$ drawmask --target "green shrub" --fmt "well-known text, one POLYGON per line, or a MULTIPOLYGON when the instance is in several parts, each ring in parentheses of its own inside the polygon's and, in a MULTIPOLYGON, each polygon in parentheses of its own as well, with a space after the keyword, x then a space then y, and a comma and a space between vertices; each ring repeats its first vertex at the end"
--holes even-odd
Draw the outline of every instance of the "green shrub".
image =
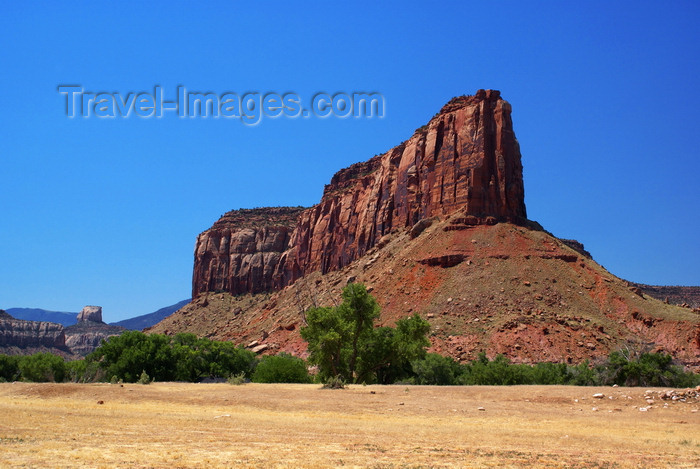
POLYGON ((246 383, 247 382, 247 378, 246 378, 244 373, 240 373, 238 374, 232 375, 228 378, 227 382, 232 385, 241 385, 246 383))
POLYGON ((32 382, 63 382, 66 376, 66 363, 62 357, 48 353, 39 353, 29 356, 24 356, 19 359, 19 370, 21 375, 21 379, 32 382))
POLYGON ((0 355, 0 382, 10 382, 18 380, 20 378, 19 361, 20 357, 14 356, 4 355, 0 355))
POLYGON ((700 375, 684 371, 682 367, 673 364, 671 356, 663 353, 642 353, 637 357, 628 350, 612 352, 604 363, 595 368, 602 385, 617 385, 650 387, 654 386, 675 387, 690 387, 700 384, 700 375))
POLYGON ((103 379, 110 380, 115 377, 125 382, 136 382, 143 370, 155 381, 181 381, 196 382, 208 377, 219 378, 227 378, 235 374, 242 373, 249 377, 254 369, 256 362, 255 354, 229 342, 219 342, 204 338, 198 338, 193 334, 178 334, 173 337, 157 334, 147 335, 137 331, 129 331, 106 341, 85 359, 89 363, 96 363, 104 371, 103 379))
POLYGON ((147 374, 145 370, 143 370, 138 380, 137 379, 137 384, 141 384, 146 385, 150 384, 152 381, 151 377, 147 374))
POLYGON ((428 353, 423 360, 417 360, 412 362, 412 370, 415 375, 414 381, 416 384, 431 385, 451 385, 456 384, 456 378, 461 374, 461 366, 452 358, 433 353, 428 353))
POLYGON ((273 356, 264 356, 258 364, 252 376, 252 381, 260 383, 310 383, 311 379, 305 361, 301 359, 282 352, 281 354, 273 356))
POLYGON ((599 376, 593 368, 589 364, 588 359, 578 365, 567 367, 568 373, 568 379, 565 384, 580 386, 593 386, 601 384, 599 376))
POLYGON ((346 384, 344 380, 340 376, 331 377, 326 379, 322 387, 324 389, 344 389, 346 384))
POLYGON ((77 383, 88 383, 97 382, 103 379, 104 375, 104 371, 100 367, 98 363, 88 361, 84 359, 74 360, 66 363, 67 379, 72 382, 77 383))

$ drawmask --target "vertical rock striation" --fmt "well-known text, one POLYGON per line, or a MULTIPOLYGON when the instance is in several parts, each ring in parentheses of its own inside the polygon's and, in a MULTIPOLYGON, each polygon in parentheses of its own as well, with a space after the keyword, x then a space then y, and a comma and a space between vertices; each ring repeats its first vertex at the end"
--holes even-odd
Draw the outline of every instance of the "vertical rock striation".
POLYGON ((236 294, 280 289, 308 273, 316 271, 326 272, 339 269, 365 254, 383 236, 396 229, 410 227, 420 220, 461 211, 480 220, 495 219, 517 223, 526 219, 520 150, 512 128, 511 107, 496 90, 479 90, 476 95, 454 98, 426 125, 417 130, 411 138, 388 152, 339 171, 326 187, 321 202, 310 209, 280 208, 230 212, 199 236, 196 243, 193 282, 193 299, 202 292, 221 290, 236 294), (269 214, 267 221, 261 211, 269 214))
POLYGON ((195 264, 193 278, 193 292, 195 296, 204 291, 226 291, 233 294, 256 293, 275 289, 281 282, 277 268, 284 252, 288 249, 292 232, 304 207, 276 207, 275 208, 243 209, 229 212, 224 215, 208 230, 198 236, 195 248, 195 264))

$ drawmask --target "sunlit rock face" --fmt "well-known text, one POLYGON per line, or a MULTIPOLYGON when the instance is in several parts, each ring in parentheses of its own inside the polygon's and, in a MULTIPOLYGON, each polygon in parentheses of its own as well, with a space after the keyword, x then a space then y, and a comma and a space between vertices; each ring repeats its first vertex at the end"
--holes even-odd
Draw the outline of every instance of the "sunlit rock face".
POLYGON ((319 204, 307 209, 288 207, 234 211, 225 215, 208 230, 199 235, 195 248, 193 282, 193 298, 206 291, 224 291, 237 294, 279 290, 310 272, 319 271, 324 273, 342 268, 363 255, 377 243, 382 236, 400 228, 409 228, 422 219, 449 215, 459 210, 478 223, 492 223, 496 221, 523 222, 526 218, 520 149, 512 127, 510 104, 496 90, 479 90, 475 95, 455 98, 410 138, 386 153, 341 170, 332 177, 319 204))

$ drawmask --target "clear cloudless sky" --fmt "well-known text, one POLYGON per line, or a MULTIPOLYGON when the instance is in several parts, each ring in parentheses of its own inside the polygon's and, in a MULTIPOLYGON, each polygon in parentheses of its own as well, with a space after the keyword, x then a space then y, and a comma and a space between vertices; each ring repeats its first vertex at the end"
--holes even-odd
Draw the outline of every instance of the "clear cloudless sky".
POLYGON ((559 237, 578 239, 611 272, 627 280, 651 284, 700 285, 700 85, 700 2, 598 1, 517 1, 487 2, 151 2, 4 2, 0 15, 0 308, 31 307, 77 312, 86 304, 101 305, 107 322, 145 314, 190 297, 194 239, 228 210, 248 207, 315 204, 335 171, 387 150, 405 140, 453 97, 485 88, 499 89, 512 106, 515 131, 521 146, 528 216, 559 237), (171 113, 161 118, 67 118, 60 84, 77 84, 87 91, 119 93, 152 92, 155 85, 162 86, 167 99, 174 99, 178 84, 192 91, 298 93, 305 101, 317 92, 375 91, 384 95, 387 110, 383 119, 299 118, 264 119, 252 127, 234 119, 182 119, 171 113))

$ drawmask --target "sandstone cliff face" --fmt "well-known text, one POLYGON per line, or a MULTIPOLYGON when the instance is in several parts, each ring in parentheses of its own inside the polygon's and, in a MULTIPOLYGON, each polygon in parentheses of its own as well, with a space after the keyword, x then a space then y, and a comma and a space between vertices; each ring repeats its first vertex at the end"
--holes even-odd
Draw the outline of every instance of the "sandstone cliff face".
POLYGON ((0 350, 7 348, 49 348, 66 349, 64 328, 59 324, 43 322, 16 320, 0 309, 0 350))
POLYGON ((118 335, 125 331, 123 327, 105 324, 102 320, 102 307, 98 306, 85 306, 78 316, 78 323, 65 328, 65 343, 72 353, 81 356, 85 356, 100 346, 102 341, 110 337, 118 335))
POLYGON ((198 236, 195 249, 195 264, 193 278, 193 291, 195 296, 204 291, 225 291, 233 294, 254 293, 271 290, 282 283, 277 269, 283 254, 289 247, 292 232, 304 207, 278 207, 262 209, 243 209, 229 212, 223 216, 208 230, 198 236))
POLYGON ((282 209, 288 217, 283 224, 276 218, 256 224, 250 223, 250 217, 259 218, 259 213, 240 211, 226 215, 211 228, 199 236, 196 244, 193 283, 193 298, 206 291, 225 291, 236 294, 278 290, 309 273, 317 271, 324 273, 342 268, 362 256, 384 236, 396 229, 410 227, 422 219, 448 215, 458 210, 480 222, 489 219, 519 223, 526 219, 520 150, 512 128, 510 105, 494 90, 479 90, 476 95, 454 98, 425 126, 417 130, 410 139, 386 153, 339 171, 326 187, 320 204, 306 210, 282 209))
POLYGON ((100 346, 102 342, 110 337, 119 335, 127 329, 118 326, 108 325, 104 323, 90 322, 80 322, 72 326, 65 327, 65 341, 66 345, 75 355, 84 356, 90 353, 100 346))

